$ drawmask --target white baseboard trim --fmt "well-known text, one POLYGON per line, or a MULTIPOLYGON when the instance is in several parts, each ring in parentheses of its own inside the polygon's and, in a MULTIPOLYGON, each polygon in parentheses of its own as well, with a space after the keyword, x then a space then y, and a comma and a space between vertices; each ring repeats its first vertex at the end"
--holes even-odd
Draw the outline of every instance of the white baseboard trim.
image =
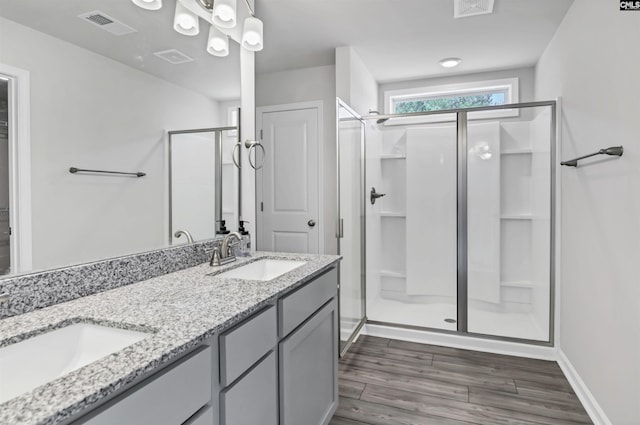
POLYGON ((565 354, 561 349, 557 349, 556 354, 558 363, 566 377, 594 424, 595 425, 612 425, 612 422, 610 421, 601 407, 565 354))
POLYGON ((388 326, 367 324, 364 328, 362 334, 386 338, 397 339, 414 342, 436 345, 500 354, 546 360, 556 360, 556 351, 553 347, 541 346, 504 341, 500 341, 487 339, 440 333, 394 327, 388 326))

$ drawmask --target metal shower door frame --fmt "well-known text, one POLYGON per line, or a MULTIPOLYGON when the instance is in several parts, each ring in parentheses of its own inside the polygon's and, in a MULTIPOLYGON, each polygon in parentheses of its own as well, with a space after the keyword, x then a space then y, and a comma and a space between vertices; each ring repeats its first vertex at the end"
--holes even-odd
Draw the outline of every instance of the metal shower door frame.
MULTIPOLYGON (((521 343, 540 346, 554 346, 555 336, 556 260, 556 180, 557 168, 556 164, 557 150, 557 101, 553 100, 489 106, 398 114, 379 114, 360 117, 363 121, 374 119, 378 120, 395 118, 418 117, 434 115, 456 114, 457 142, 457 280, 456 288, 457 292, 457 331, 378 321, 367 321, 371 324, 422 331, 465 336, 482 339, 521 343), (551 107, 550 120, 550 201, 549 294, 549 341, 542 341, 513 337, 468 332, 468 213, 467 188, 468 154, 467 146, 468 132, 468 114, 474 112, 532 108, 537 107, 551 107)), ((411 123, 406 125, 423 125, 411 123)))
MULTIPOLYGON (((341 187, 340 160, 340 117, 339 112, 341 107, 349 112, 354 118, 360 122, 360 187, 360 228, 361 232, 360 245, 361 260, 360 269, 360 280, 362 317, 343 347, 340 350, 340 358, 345 355, 353 343, 356 337, 367 322, 366 305, 366 207, 365 195, 366 191, 366 155, 365 122, 359 114, 340 98, 336 96, 336 180, 337 184, 336 189, 337 220, 336 231, 337 252, 340 256, 340 240, 344 235, 343 221, 341 217, 341 212, 340 191, 341 187)), ((341 323, 341 300, 340 291, 341 287, 340 276, 340 263, 338 263, 338 307, 339 339, 341 339, 340 327, 341 323)))

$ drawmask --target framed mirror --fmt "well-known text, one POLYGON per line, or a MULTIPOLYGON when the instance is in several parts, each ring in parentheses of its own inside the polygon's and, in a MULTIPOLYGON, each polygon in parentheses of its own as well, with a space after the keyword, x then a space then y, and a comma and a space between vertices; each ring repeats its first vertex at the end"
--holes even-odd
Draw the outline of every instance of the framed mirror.
MULTIPOLYGON (((216 57, 207 52, 208 24, 200 19, 199 34, 190 36, 173 31, 175 3, 167 1, 161 10, 144 10, 130 1, 92 0, 61 0, 55 2, 0 0, 0 173, 0 262, 0 272, 19 273, 92 261, 165 247, 173 242, 169 235, 169 131, 229 126, 231 113, 240 105, 240 46, 231 39, 228 57, 216 57), (109 171, 128 174, 89 172, 69 173, 72 167, 84 170, 109 171)), ((235 196, 229 191, 221 206, 229 217, 233 215, 235 196)), ((223 184, 218 178, 212 184, 223 184)))

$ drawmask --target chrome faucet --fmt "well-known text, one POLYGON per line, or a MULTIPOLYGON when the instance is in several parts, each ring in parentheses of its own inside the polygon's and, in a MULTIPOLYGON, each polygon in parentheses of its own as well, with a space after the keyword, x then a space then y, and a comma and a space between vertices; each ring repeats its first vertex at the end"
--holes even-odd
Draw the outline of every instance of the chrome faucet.
POLYGON ((241 233, 233 232, 226 235, 219 247, 215 247, 213 253, 212 257, 210 261, 210 266, 220 266, 237 260, 232 250, 233 246, 240 242, 242 237, 241 233), (236 240, 234 243, 232 240, 234 237, 236 240))
POLYGON ((179 230, 175 232, 174 237, 178 238, 182 236, 182 235, 186 236, 187 240, 187 243, 193 243, 194 241, 194 240, 191 234, 186 230, 179 230))

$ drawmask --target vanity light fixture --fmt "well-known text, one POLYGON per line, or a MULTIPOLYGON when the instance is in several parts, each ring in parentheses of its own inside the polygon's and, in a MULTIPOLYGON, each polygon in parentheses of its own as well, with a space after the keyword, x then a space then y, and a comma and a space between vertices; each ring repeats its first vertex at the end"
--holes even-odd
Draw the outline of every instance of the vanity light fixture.
POLYGON ((157 10, 161 8, 162 6, 162 0, 132 0, 133 3, 140 7, 144 9, 151 10, 157 10))
POLYGON ((212 15, 212 23, 221 28, 235 28, 237 21, 236 4, 236 0, 215 0, 213 4, 212 15))
POLYGON ((229 41, 227 36, 221 32, 212 24, 210 27, 207 44, 207 52, 214 56, 223 57, 228 56, 229 52, 229 41))
POLYGON ((184 35, 193 36, 197 35, 199 32, 199 21, 198 16, 185 7, 180 1, 176 1, 176 6, 174 20, 174 29, 179 33, 184 35))
POLYGON ((253 15, 245 19, 244 24, 242 40, 242 46, 246 49, 252 51, 261 51, 263 48, 263 24, 261 20, 260 20, 253 15))
MULTIPOLYGON (((228 37, 228 30, 237 27, 237 0, 176 0, 176 5, 174 21, 174 29, 181 34, 195 37, 199 32, 199 17, 211 24, 206 48, 209 53, 216 56, 227 56, 229 52, 228 37)), ((241 45, 247 50, 256 52, 263 50, 263 22, 257 18, 248 0, 244 1, 250 16, 245 18, 242 32, 241 45)), ((156 10, 162 7, 162 0, 132 0, 133 3, 142 8, 150 10, 156 10)))
POLYGON ((446 58, 439 61, 439 62, 442 67, 449 68, 455 67, 459 65, 462 61, 460 58, 450 57, 452 58, 446 58))

